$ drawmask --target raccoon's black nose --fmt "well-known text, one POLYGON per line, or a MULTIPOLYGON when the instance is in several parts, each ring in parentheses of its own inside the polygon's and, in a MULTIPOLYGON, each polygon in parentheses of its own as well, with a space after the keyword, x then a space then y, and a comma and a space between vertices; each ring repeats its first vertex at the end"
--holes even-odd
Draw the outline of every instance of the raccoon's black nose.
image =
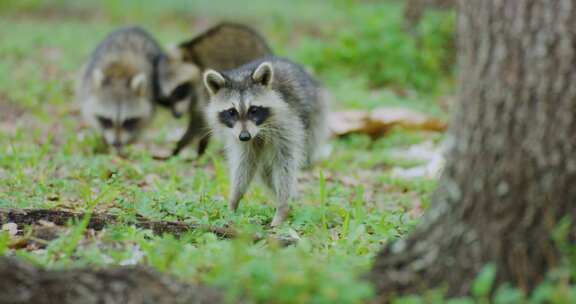
POLYGON ((245 131, 241 131, 239 135, 239 139, 242 141, 247 141, 251 139, 251 136, 249 132, 245 131))

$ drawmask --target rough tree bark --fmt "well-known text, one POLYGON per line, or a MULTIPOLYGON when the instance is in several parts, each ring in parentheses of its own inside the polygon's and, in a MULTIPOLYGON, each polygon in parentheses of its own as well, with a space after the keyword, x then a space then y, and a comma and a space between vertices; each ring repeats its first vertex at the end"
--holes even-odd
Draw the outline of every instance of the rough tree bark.
POLYGON ((39 269, 13 258, 0 257, 0 303, 13 304, 25 303, 46 304, 58 303, 63 304, 81 303, 90 304, 129 304, 156 303, 160 304, 185 303, 210 304, 223 302, 223 297, 215 291, 207 287, 182 284, 169 277, 147 268, 141 266, 135 267, 122 267, 98 270, 84 269, 79 269, 63 271, 48 271, 39 269))
MULTIPOLYGON (((497 283, 508 282, 528 291, 543 279, 547 271, 560 264, 560 251, 550 236, 561 219, 567 216, 576 219, 576 0, 524 0, 520 1, 498 0, 461 0, 459 4, 458 30, 459 56, 459 99, 454 111, 448 138, 448 162, 430 208, 420 225, 407 237, 384 248, 376 259, 370 276, 383 300, 393 293, 402 294, 416 293, 432 287, 446 287, 450 296, 469 294, 470 283, 486 262, 493 262, 497 268, 497 283)), ((574 241, 574 225, 569 238, 574 241)))

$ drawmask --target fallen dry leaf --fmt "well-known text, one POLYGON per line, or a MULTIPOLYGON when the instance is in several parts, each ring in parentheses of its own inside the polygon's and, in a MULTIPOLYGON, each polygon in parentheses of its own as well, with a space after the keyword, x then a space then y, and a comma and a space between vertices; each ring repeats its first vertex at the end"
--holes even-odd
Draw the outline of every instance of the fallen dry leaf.
POLYGON ((409 168, 396 167, 391 170, 392 176, 405 179, 412 179, 422 177, 434 179, 439 178, 444 166, 444 157, 442 153, 442 149, 440 147, 436 147, 431 141, 428 141, 423 143, 411 146, 408 149, 396 150, 391 153, 392 156, 400 159, 409 160, 417 160, 425 162, 422 165, 409 168))
POLYGON ((399 127, 404 129, 413 130, 435 131, 440 132, 445 131, 447 126, 446 122, 416 111, 404 108, 392 107, 388 108, 379 108, 370 112, 357 110, 336 112, 331 113, 329 117, 329 127, 334 136, 341 136, 355 133, 366 134, 374 138, 381 136, 394 127, 399 127))
POLYGON ((374 124, 383 127, 393 125, 397 125, 407 129, 412 129, 432 131, 444 131, 446 128, 446 123, 437 119, 428 116, 422 113, 403 108, 380 108, 373 111, 370 116, 370 121, 374 124))
POLYGON ((362 131, 365 127, 367 123, 369 116, 366 111, 353 111, 348 111, 334 112, 330 113, 329 118, 329 127, 332 133, 337 136, 344 135, 352 133, 358 133, 362 131))

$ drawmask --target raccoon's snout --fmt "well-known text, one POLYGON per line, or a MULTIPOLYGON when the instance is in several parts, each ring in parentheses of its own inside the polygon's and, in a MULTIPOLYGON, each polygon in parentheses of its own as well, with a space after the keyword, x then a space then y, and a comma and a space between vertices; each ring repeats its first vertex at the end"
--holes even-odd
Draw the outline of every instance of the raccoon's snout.
POLYGON ((242 141, 249 141, 251 138, 251 136, 249 132, 247 131, 241 131, 239 135, 239 140, 242 141))

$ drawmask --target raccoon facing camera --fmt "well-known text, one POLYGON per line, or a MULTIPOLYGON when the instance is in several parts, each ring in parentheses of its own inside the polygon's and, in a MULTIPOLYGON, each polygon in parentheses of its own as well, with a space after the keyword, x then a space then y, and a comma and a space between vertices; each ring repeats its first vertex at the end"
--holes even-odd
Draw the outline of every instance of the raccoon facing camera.
POLYGON ((77 88, 77 98, 80 103, 83 119, 93 128, 98 131, 106 144, 119 151, 125 146, 136 141, 153 117, 155 105, 152 90, 153 59, 163 53, 159 45, 145 30, 138 27, 129 27, 119 29, 111 33, 96 47, 84 69, 77 88))
POLYGON ((209 139, 209 133, 203 112, 208 100, 208 96, 203 84, 201 77, 202 72, 209 68, 221 70, 233 69, 256 59, 272 55, 271 51, 263 37, 254 30, 244 25, 231 23, 222 23, 212 27, 190 40, 168 48, 166 55, 157 59, 154 85, 157 104, 170 109, 174 117, 178 118, 188 112, 188 125, 186 131, 177 143, 172 155, 177 155, 187 146, 194 141, 198 142, 197 155, 202 155, 207 147, 209 139))
POLYGON ((271 190, 275 197, 277 208, 271 226, 279 226, 289 216, 289 204, 296 195, 297 174, 299 169, 312 163, 320 157, 328 138, 327 116, 330 97, 326 90, 301 66, 286 59, 274 57, 267 57, 244 65, 236 69, 222 72, 208 69, 204 74, 203 80, 211 98, 206 109, 206 117, 215 135, 225 143, 231 181, 229 200, 230 209, 236 211, 254 176, 258 176, 265 186, 271 190))

